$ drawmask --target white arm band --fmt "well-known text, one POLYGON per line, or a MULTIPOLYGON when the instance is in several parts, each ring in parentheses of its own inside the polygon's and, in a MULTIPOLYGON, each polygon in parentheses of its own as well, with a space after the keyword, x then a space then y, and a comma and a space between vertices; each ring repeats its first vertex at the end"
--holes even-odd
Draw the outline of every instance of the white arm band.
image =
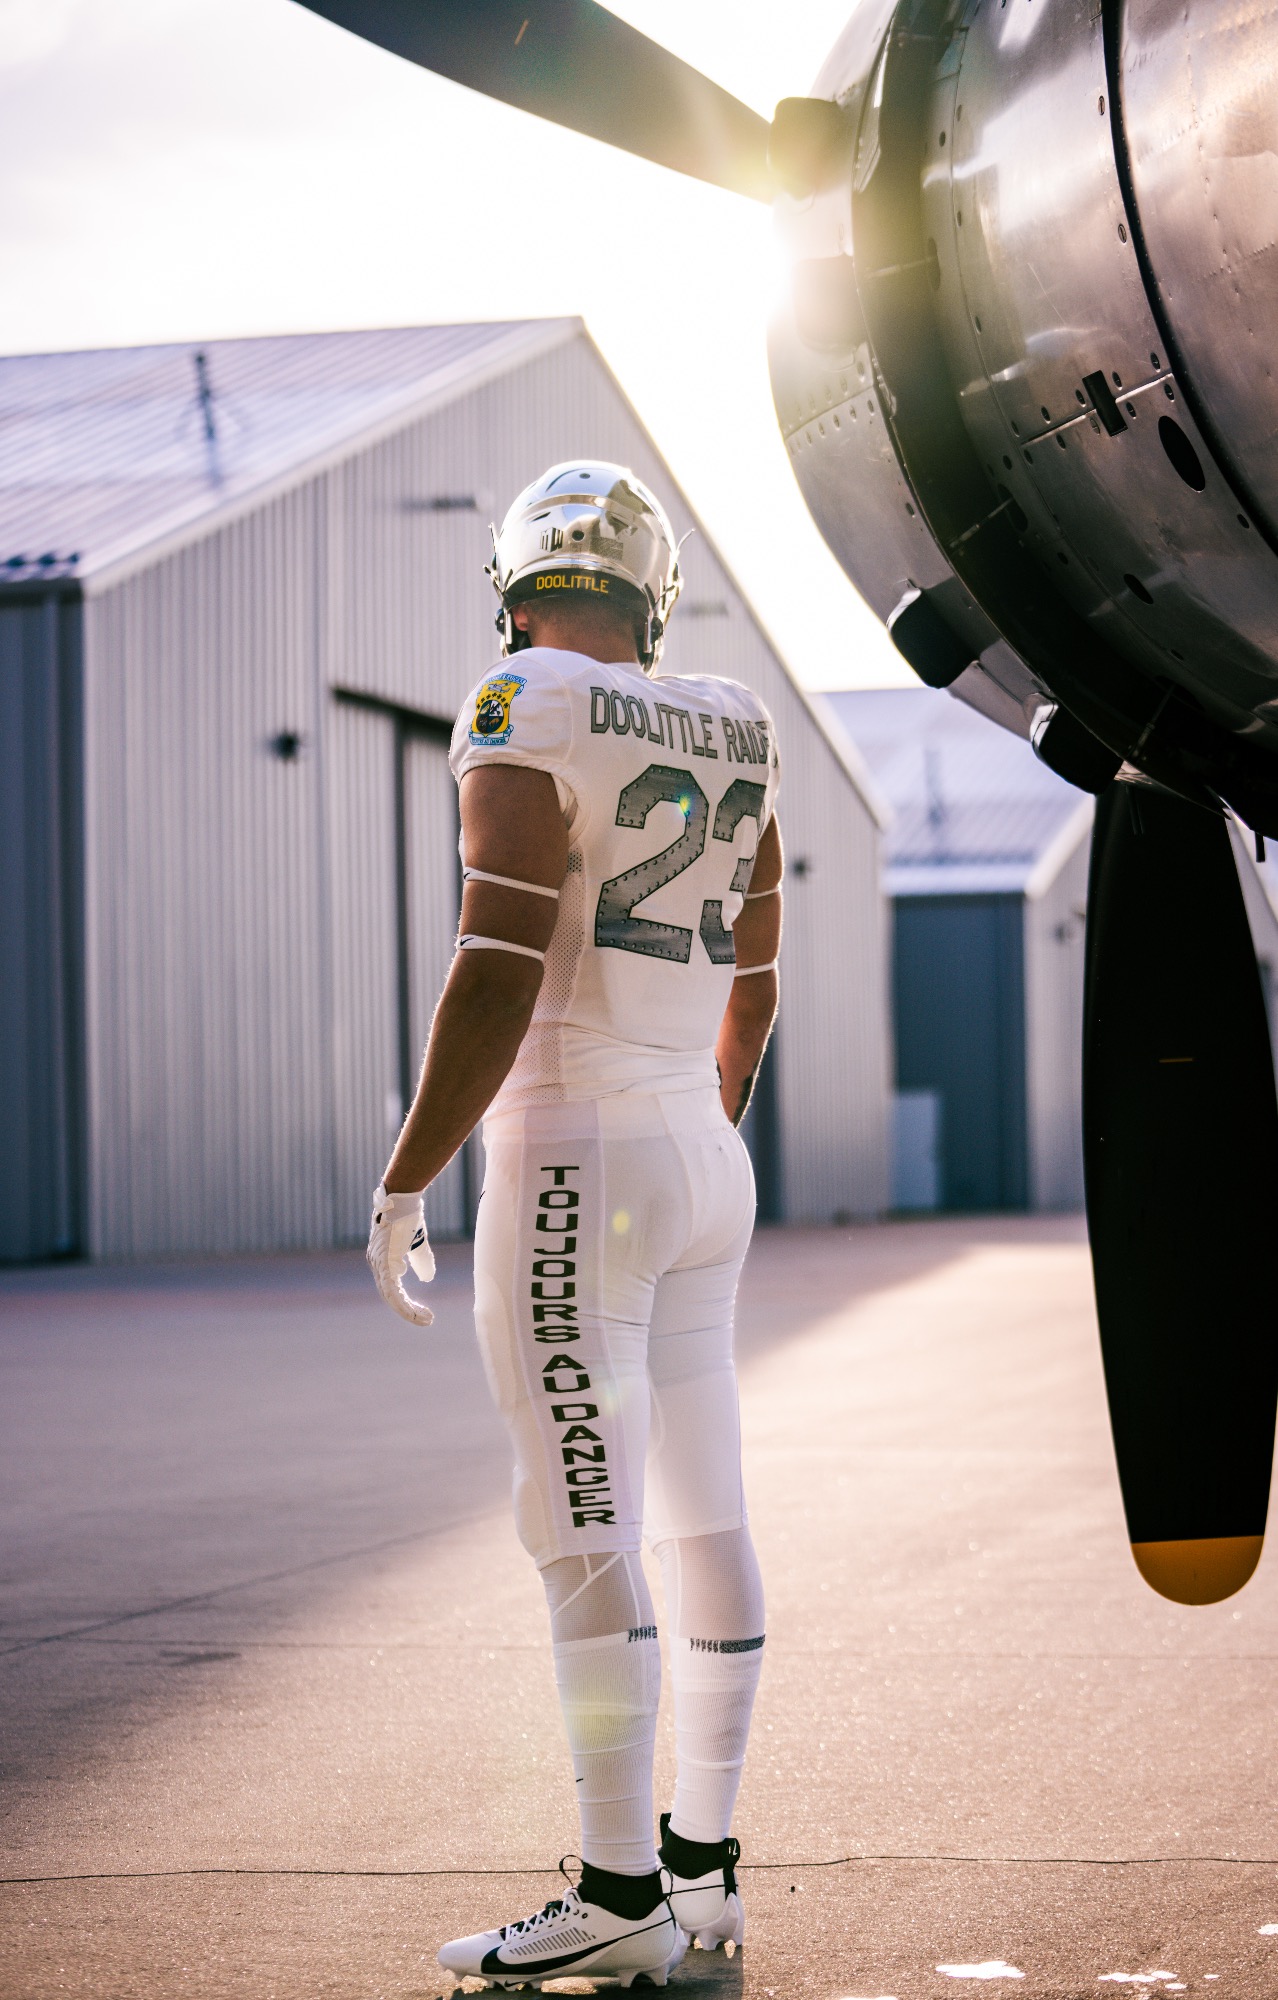
POLYGON ((487 872, 466 866, 463 870, 463 880, 474 880, 537 894, 558 901, 560 892, 556 889, 487 872))
POLYGON ((743 977, 770 972, 777 972, 779 968, 779 961, 775 959, 773 961, 763 964, 745 968, 737 967, 733 977, 743 977))
POLYGON ((511 942, 475 934, 465 934, 459 937, 458 949, 494 949, 529 957, 543 964, 545 960, 545 952, 511 942))
POLYGON ((781 884, 779 883, 772 888, 767 890, 754 892, 745 892, 743 901, 760 900, 781 893, 781 884))

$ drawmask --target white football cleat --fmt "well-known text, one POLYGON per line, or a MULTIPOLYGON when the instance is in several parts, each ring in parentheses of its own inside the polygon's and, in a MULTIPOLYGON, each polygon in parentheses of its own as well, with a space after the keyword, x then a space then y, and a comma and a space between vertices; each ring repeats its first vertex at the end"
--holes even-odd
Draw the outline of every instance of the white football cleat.
POLYGON ((664 1987, 670 1963, 682 1955, 683 1942, 665 1895, 644 1918, 623 1918, 583 1898, 571 1887, 527 1919, 445 1944, 438 1953, 439 1964, 457 1980, 468 1977, 483 1979, 489 1987, 510 1990, 529 1985, 539 1990, 543 1981, 581 1973, 614 1976, 625 1989, 642 1979, 664 1987))
POLYGON ((711 1869, 693 1876, 678 1873, 666 1855, 669 1846, 678 1854, 677 1835, 672 1842, 669 1832, 669 1815, 662 1815, 660 1859, 673 1878, 669 1901, 683 1939, 709 1951, 729 1943, 740 1948, 744 1938, 744 1908, 734 1869, 740 1855, 740 1845, 733 1837, 722 1842, 722 1856, 711 1869))

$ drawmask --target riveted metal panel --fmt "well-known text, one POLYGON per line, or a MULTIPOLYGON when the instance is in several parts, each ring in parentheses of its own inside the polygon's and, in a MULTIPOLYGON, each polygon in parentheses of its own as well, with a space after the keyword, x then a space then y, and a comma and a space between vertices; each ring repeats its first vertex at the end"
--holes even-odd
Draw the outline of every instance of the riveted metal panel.
POLYGON ((1278 538, 1278 386, 1271 360, 1278 301, 1278 8, 1264 0, 1128 0, 1121 14, 1122 108, 1134 195, 1157 296, 1174 331, 1181 356, 1229 463, 1278 538))
MULTIPOLYGON (((1226 727, 1242 727, 1278 685, 1278 563, 1195 418, 1191 389, 1168 349, 1146 293, 1134 217, 1125 202, 1101 12, 1078 0, 1009 0, 1003 9, 976 9, 934 84, 923 168, 923 223, 935 254, 938 317, 963 420, 1007 515, 1057 591, 1118 651, 1190 689, 1226 727)), ((1187 247, 1179 205, 1151 200, 1166 258, 1187 247)), ((1219 397, 1241 367, 1223 322, 1203 338, 1221 349, 1219 397)), ((1182 9, 1165 26, 1184 61, 1182 9)), ((1150 72, 1136 71, 1152 116, 1150 72)), ((1230 403, 1234 430, 1251 422, 1230 403)))

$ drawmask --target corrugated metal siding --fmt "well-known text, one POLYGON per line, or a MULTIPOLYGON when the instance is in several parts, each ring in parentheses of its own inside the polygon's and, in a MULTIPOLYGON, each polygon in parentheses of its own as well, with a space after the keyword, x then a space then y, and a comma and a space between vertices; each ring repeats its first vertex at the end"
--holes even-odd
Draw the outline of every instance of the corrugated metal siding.
MULTIPOLYGON (((837 693, 824 698, 851 732, 896 815, 887 838, 887 888, 898 904, 897 927, 910 925, 905 900, 954 897, 958 930, 967 921, 960 909, 980 910, 989 896, 1023 898, 1025 1107, 1026 1199, 1035 1208, 1072 1208, 1081 1202, 1080 1071, 1083 934, 1076 910, 1085 905, 1088 843, 1080 821, 1080 794, 1035 759, 1027 745, 940 691, 918 688, 837 693), (1041 896, 1039 877, 1056 870, 1041 896)), ((941 991, 963 968, 947 958, 939 930, 934 932, 939 959, 917 967, 919 986, 941 991)), ((972 1074, 996 1076, 979 1018, 959 1041, 956 1064, 965 1039, 972 1074)), ((979 1104, 970 1098, 964 1115, 980 1135, 979 1104)), ((934 1024, 941 1042, 951 1038, 948 1016, 934 1024)), ((972 951, 976 954, 980 919, 973 916, 972 951)), ((985 1116, 997 1119, 993 1094, 985 1116)), ((988 1188, 995 1180, 988 1169, 980 1178, 988 1188)), ((919 919, 922 937, 933 919, 919 919)))
POLYGON ((1083 1203, 1082 1119, 1082 1049, 1084 938, 1090 844, 1086 834, 1041 896, 1024 904, 1026 1083, 1031 1207, 1042 1210, 1078 1209, 1083 1203))
POLYGON ((81 965, 78 771, 79 701, 78 653, 79 605, 50 597, 0 606, 0 1001, 0 1262, 67 1254, 80 1246, 79 987, 81 965))
POLYGON ((383 1170, 401 1118, 398 1033, 395 795, 396 727, 390 716, 344 702, 333 702, 328 725, 328 778, 332 903, 334 1126, 339 1139, 335 1149, 334 1232, 337 1240, 359 1241, 367 1234, 371 1193, 383 1170))
POLYGON ((783 944, 778 1064, 783 1212, 789 1221, 824 1221, 838 1215, 867 1216, 888 1206, 888 1111, 892 1057, 887 906, 881 890, 878 828, 831 758, 823 754, 800 701, 760 646, 737 676, 757 687, 775 716, 783 763, 779 814, 789 859, 783 944))
POLYGON ((143 572, 85 607, 91 1247, 101 1257, 315 1245, 331 1238, 330 1093, 321 874, 323 853, 318 716, 315 696, 318 496, 312 485, 143 572), (271 755, 269 740, 285 728, 303 735, 303 755, 291 763, 271 755))
MULTIPOLYGON (((446 744, 411 735, 404 744, 405 843, 409 961, 408 1019, 412 1069, 409 1083, 414 1089, 433 1014, 453 957, 460 904, 457 791, 449 768, 446 744)), ((466 1164, 460 1153, 427 1191, 426 1218, 429 1229, 441 1235, 460 1235, 468 1226, 466 1164)))
POLYGON ((951 803, 916 800, 897 806, 891 830, 891 864, 892 868, 929 867, 948 869, 994 864, 1031 865, 1058 831, 1073 802, 1067 798, 1011 799, 997 797, 951 803))
MULTIPOLYGON (((387 1099, 398 1083, 392 801, 378 796, 394 722, 333 700, 337 688, 447 721, 496 656, 492 597, 483 574, 489 516, 541 466, 581 450, 624 460, 666 493, 671 480, 591 345, 583 338, 545 352, 107 591, 89 606, 89 813, 93 1250, 105 1256, 302 1245, 363 1235, 369 1192, 387 1152, 387 1099), (302 733, 303 756, 283 764, 266 747, 281 729, 302 733), (433 501, 470 495, 475 509, 439 511, 433 501)), ((776 717, 785 771, 780 812, 790 853, 808 868, 792 875, 784 951, 779 1083, 785 1213, 792 1220, 872 1213, 887 1204, 888 969, 876 823, 710 547, 700 535, 687 544, 688 588, 670 637, 669 670, 729 674, 758 689, 776 717)), ((456 910, 455 891, 420 954, 410 1033, 419 1047, 456 910)), ((467 1198, 460 1164, 436 1223, 455 1227, 467 1198)), ((442 835, 425 860, 444 869, 442 835)), ((673 495, 679 533, 693 524, 673 495)))

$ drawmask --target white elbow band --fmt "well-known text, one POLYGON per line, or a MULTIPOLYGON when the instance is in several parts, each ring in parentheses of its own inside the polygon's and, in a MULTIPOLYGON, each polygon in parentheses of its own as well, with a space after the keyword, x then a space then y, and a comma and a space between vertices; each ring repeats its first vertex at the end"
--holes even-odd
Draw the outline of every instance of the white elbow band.
POLYGON ((748 967, 737 967, 733 977, 745 977, 763 973, 779 971, 779 961, 775 959, 769 963, 748 967))
POLYGON ((781 893, 781 884, 779 883, 770 889, 744 893, 743 901, 761 900, 781 893))
POLYGON ((544 964, 545 952, 508 941, 475 934, 465 934, 459 937, 458 949, 494 949, 528 957, 544 964))
POLYGON ((555 900, 559 899, 560 890, 464 866, 463 871, 463 881, 473 880, 524 891, 555 900))

